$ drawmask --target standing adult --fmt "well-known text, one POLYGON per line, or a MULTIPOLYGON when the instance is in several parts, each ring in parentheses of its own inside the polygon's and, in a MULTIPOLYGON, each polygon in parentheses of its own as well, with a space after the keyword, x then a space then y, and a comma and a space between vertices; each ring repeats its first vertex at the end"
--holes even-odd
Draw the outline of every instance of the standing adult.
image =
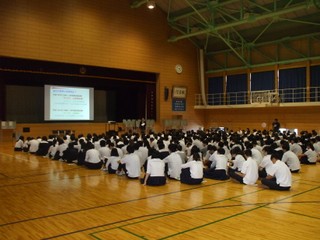
POLYGON ((281 124, 280 126, 280 124, 279 120, 276 118, 275 118, 272 124, 273 130, 273 132, 279 132, 281 124))

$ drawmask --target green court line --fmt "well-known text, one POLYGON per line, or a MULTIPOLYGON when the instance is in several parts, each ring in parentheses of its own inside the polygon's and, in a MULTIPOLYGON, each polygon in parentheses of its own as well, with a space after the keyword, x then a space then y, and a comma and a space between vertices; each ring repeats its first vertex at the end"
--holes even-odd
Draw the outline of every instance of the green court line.
MULTIPOLYGON (((172 235, 165 237, 160 239, 167 239, 171 237, 183 234, 187 232, 189 232, 206 226, 229 219, 246 213, 249 212, 256 210, 274 203, 276 203, 283 200, 290 198, 290 197, 288 197, 283 199, 272 203, 267 203, 263 205, 259 206, 256 208, 251 209, 234 215, 209 223, 205 224, 204 225, 189 229, 190 230, 183 231, 179 233, 176 233, 172 235)), ((303 192, 300 192, 302 193, 292 195, 291 197, 294 197, 300 195, 317 189, 320 188, 320 186, 303 192)))
MULTIPOLYGON (((161 215, 154 218, 148 219, 133 223, 131 223, 116 227, 105 230, 103 230, 89 234, 94 234, 106 231, 112 230, 117 228, 121 228, 135 224, 143 222, 145 222, 158 218, 164 217, 175 214, 183 212, 198 210, 202 210, 207 209, 202 207, 206 206, 222 202, 227 201, 233 198, 236 198, 254 193, 255 192, 257 192, 265 190, 266 189, 260 189, 249 193, 243 194, 236 196, 234 196, 230 198, 224 199, 217 201, 209 203, 195 207, 189 209, 179 210, 167 213, 159 213, 155 215, 161 215)), ((247 204, 250 205, 258 205, 256 204, 247 204)), ((222 206, 218 208, 225 207, 227 206, 222 206)), ((146 215, 144 216, 139 216, 142 217, 147 217, 146 215)), ((129 221, 132 219, 129 219, 125 221, 129 221)), ((219 184, 217 183, 215 184, 211 184, 214 185, 219 184)), ((240 205, 235 205, 238 206, 240 205)), ((99 239, 98 237, 97 239, 99 239)))
MULTIPOLYGON (((281 209, 279 209, 272 207, 267 206, 266 208, 267 208, 278 211, 289 213, 296 215, 297 215, 309 218, 320 220, 320 217, 316 217, 300 213, 296 212, 288 211, 281 209)), ((289 204, 292 202, 286 202, 289 204)), ((294 203, 296 203, 295 201, 294 203)))

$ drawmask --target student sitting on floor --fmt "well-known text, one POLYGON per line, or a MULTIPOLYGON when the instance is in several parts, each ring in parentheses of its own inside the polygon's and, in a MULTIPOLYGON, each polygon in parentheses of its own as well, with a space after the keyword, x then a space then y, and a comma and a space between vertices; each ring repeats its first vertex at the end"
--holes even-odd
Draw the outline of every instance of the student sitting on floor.
POLYGON ((115 174, 119 166, 120 159, 119 154, 116 148, 112 148, 111 151, 111 156, 106 157, 104 160, 105 162, 106 160, 105 167, 103 170, 107 170, 109 174, 115 174))
POLYGON ((158 186, 165 185, 166 183, 165 169, 165 165, 164 161, 160 159, 160 154, 157 150, 153 150, 155 151, 152 151, 151 158, 147 160, 147 167, 145 177, 139 180, 145 185, 154 186, 158 186))
POLYGON ((209 169, 205 171, 204 172, 204 177, 207 178, 219 180, 225 180, 229 179, 229 176, 227 174, 227 166, 228 160, 225 154, 225 150, 223 148, 219 148, 217 151, 217 154, 213 155, 212 156, 212 163, 209 169))
POLYGON ((14 151, 21 151, 23 150, 24 142, 24 137, 22 136, 20 136, 18 140, 17 140, 15 144, 14 151))
POLYGON ((286 164, 280 160, 277 154, 272 154, 271 156, 271 160, 273 163, 273 165, 269 172, 267 176, 261 180, 262 185, 261 186, 261 187, 266 188, 283 191, 285 190, 289 190, 291 186, 292 181, 291 178, 291 174, 290 170, 286 164))
POLYGON ((317 160, 317 153, 314 148, 313 144, 311 142, 306 144, 306 151, 302 154, 298 156, 301 164, 316 164, 317 160))
POLYGON ((241 172, 230 172, 229 175, 230 177, 243 184, 250 185, 254 185, 258 179, 258 166, 256 161, 252 158, 252 154, 250 149, 246 149, 244 153, 245 155, 246 160, 243 164, 241 172))
POLYGON ((201 184, 203 180, 203 167, 204 169, 203 163, 200 157, 200 154, 198 153, 194 153, 192 156, 192 160, 187 162, 187 163, 181 165, 181 170, 180 179, 181 183, 190 184, 194 185, 195 184, 201 184))

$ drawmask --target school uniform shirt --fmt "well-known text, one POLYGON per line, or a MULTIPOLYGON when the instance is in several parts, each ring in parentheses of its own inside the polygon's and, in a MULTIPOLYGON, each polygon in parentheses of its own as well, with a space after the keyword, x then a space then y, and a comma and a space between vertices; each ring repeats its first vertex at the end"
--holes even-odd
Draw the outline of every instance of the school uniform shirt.
POLYGON ((261 162, 263 158, 262 154, 261 153, 258 149, 253 148, 251 149, 252 155, 252 157, 255 161, 256 159, 257 164, 259 165, 261 162))
POLYGON ((29 141, 29 152, 32 153, 36 153, 39 147, 40 141, 37 140, 37 139, 33 139, 29 141))
POLYGON ((203 165, 202 161, 197 161, 193 160, 181 165, 181 168, 190 168, 190 172, 191 178, 196 179, 202 179, 203 177, 203 165))
POLYGON ((231 168, 241 172, 244 161, 245 163, 245 159, 241 154, 237 154, 239 155, 236 155, 234 160, 233 161, 233 166, 231 168))
POLYGON ((106 167, 107 169, 110 164, 111 164, 111 168, 114 170, 117 170, 119 165, 120 157, 118 156, 110 156, 107 158, 106 167))
POLYGON ((102 160, 107 157, 110 157, 111 151, 111 149, 109 147, 105 146, 103 147, 102 147, 99 149, 98 150, 100 155, 100 159, 102 160))
POLYGON ((65 142, 60 145, 58 145, 57 151, 59 151, 59 156, 62 157, 63 156, 63 152, 68 148, 68 144, 69 143, 65 142))
POLYGON ((165 175, 165 165, 164 161, 159 158, 151 158, 153 159, 149 159, 147 163, 147 169, 146 173, 150 174, 151 177, 164 177, 165 175))
POLYGON ((121 160, 121 163, 124 164, 125 164, 127 172, 128 177, 135 178, 140 177, 141 169, 140 164, 140 160, 138 155, 134 153, 133 153, 125 155, 121 160))
POLYGON ((85 158, 85 162, 94 163, 99 163, 101 161, 100 158, 99 151, 95 149, 91 149, 87 150, 85 158))
POLYGON ((245 174, 244 178, 243 179, 243 183, 250 185, 251 185, 255 184, 258 179, 258 166, 256 162, 252 157, 248 157, 246 161, 243 164, 242 168, 241 173, 245 174))
POLYGON ((290 146, 290 150, 297 155, 297 156, 302 154, 303 152, 302 148, 298 143, 294 143, 290 146))
POLYGON ((259 166, 260 167, 265 169, 267 174, 269 174, 270 170, 273 166, 273 162, 271 160, 271 155, 269 154, 265 156, 264 156, 262 161, 259 166))
POLYGON ((227 164, 228 160, 226 156, 221 154, 217 154, 211 159, 213 160, 211 165, 210 168, 215 168, 217 170, 227 170, 227 164))
POLYGON ((292 182, 290 169, 288 167, 285 163, 279 160, 277 160, 273 165, 271 168, 269 173, 267 174, 276 178, 276 182, 279 186, 284 187, 291 187, 292 182))
POLYGON ((283 155, 281 161, 282 161, 288 165, 291 171, 299 170, 300 168, 300 162, 296 154, 289 150, 290 151, 286 151, 283 155))
POLYGON ((17 149, 22 149, 24 145, 24 142, 20 139, 19 138, 17 142, 16 140, 15 147, 17 149))
POLYGON ((180 156, 177 152, 171 152, 163 161, 166 163, 168 163, 168 174, 171 178, 180 179, 181 170, 182 160, 180 156))
POLYGON ((309 149, 304 153, 307 157, 309 162, 312 163, 316 163, 317 159, 317 153, 311 149, 309 149))

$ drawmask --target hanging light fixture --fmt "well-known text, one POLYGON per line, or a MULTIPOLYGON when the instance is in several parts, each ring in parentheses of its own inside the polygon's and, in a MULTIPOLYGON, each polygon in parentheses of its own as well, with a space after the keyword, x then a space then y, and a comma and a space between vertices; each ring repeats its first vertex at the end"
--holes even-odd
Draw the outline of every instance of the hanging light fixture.
POLYGON ((147 5, 148 9, 154 9, 156 5, 155 3, 156 2, 152 0, 148 0, 147 5))

